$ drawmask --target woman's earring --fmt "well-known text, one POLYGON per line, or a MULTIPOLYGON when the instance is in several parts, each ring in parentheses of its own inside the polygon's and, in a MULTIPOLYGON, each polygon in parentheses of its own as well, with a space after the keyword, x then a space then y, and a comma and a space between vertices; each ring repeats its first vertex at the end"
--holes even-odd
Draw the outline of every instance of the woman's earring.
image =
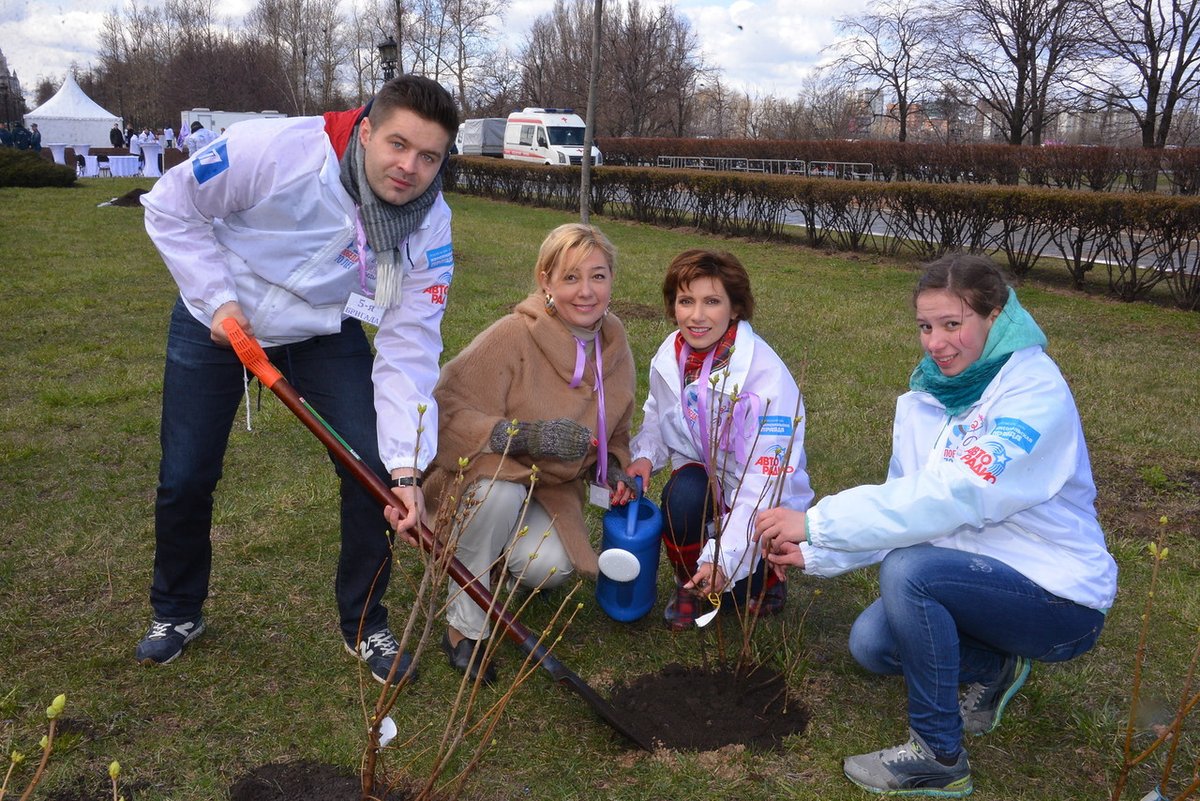
POLYGON ((545 309, 548 315, 552 316, 556 316, 556 309, 553 296, 548 291, 545 295, 545 309))

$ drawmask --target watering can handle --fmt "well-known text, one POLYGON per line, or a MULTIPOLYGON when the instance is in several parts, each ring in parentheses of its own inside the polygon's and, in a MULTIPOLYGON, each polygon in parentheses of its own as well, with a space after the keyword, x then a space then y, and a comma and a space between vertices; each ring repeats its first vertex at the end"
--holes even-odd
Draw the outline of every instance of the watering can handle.
POLYGON ((635 497, 629 502, 627 510, 627 525, 626 536, 632 541, 638 518, 637 507, 643 495, 643 488, 641 475, 634 477, 634 481, 635 497))

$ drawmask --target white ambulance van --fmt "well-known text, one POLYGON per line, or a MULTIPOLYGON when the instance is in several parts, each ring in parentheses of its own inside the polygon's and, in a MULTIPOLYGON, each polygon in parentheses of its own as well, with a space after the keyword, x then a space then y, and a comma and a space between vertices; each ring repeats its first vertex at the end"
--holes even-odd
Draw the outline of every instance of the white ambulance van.
MULTIPOLYGON (((570 109, 528 107, 519 112, 513 112, 508 117, 505 131, 503 158, 532 163, 555 165, 580 165, 582 161, 585 127, 584 121, 570 109)), ((593 144, 592 153, 593 164, 602 164, 602 154, 593 144)))

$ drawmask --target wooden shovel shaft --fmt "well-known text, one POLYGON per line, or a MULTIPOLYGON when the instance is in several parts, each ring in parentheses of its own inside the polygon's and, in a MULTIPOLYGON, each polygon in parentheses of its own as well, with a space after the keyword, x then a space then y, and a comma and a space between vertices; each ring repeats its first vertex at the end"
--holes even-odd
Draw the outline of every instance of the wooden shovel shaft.
MULTIPOLYGON (((652 750, 651 745, 621 721, 615 710, 580 677, 568 669, 543 646, 538 644, 540 638, 494 601, 490 592, 455 556, 446 557, 442 543, 422 520, 413 535, 420 547, 438 561, 445 560, 448 574, 503 630, 506 635, 558 681, 574 690, 614 729, 645 750, 652 750)), ((402 507, 400 500, 382 480, 309 405, 271 363, 259 343, 246 335, 235 320, 226 317, 222 324, 240 361, 283 402, 370 494, 382 506, 402 507)))

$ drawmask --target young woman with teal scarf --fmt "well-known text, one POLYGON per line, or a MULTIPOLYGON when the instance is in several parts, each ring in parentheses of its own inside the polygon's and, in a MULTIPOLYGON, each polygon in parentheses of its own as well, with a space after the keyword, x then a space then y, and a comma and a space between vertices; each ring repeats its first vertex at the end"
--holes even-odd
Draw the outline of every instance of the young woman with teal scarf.
POLYGON ((843 771, 855 784, 878 794, 960 797, 972 792, 972 779, 962 734, 983 735, 996 727, 1007 704, 1029 677, 1031 662, 1062 662, 1088 651, 1096 641, 1116 590, 1116 565, 1107 550, 1094 508, 1095 489, 1079 417, 1069 388, 1045 349, 1047 340, 994 263, 982 257, 954 253, 928 265, 912 296, 924 356, 910 377, 910 391, 898 398, 888 476, 884 484, 852 488, 820 500, 807 513, 778 508, 759 513, 755 535, 776 571, 792 565, 814 576, 830 576, 879 562, 880 598, 861 613, 851 629, 849 647, 859 664, 876 674, 903 675, 907 685, 909 738, 902 746, 845 758, 843 771))

